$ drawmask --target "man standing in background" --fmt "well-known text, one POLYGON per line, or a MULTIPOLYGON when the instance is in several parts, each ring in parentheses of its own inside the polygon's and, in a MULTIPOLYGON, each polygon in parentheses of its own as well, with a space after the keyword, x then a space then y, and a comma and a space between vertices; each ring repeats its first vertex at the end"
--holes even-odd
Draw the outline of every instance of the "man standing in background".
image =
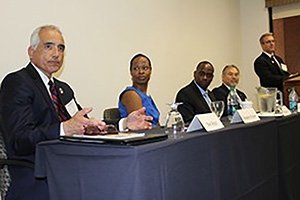
POLYGON ((287 67, 284 62, 283 59, 276 55, 275 54, 275 40, 273 34, 274 33, 266 33, 261 36, 259 40, 261 47, 263 51, 259 57, 257 57, 254 63, 254 67, 255 71, 259 78, 261 86, 266 87, 275 87, 279 89, 281 91, 283 91, 283 84, 284 80, 291 76, 288 71, 287 67))

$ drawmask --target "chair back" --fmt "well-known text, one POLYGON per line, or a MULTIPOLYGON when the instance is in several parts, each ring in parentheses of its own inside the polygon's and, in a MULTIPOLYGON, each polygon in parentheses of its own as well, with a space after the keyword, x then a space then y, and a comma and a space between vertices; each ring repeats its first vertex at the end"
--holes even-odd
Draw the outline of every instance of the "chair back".
POLYGON ((7 157, 6 151, 2 135, 1 131, 0 134, 0 181, 0 195, 3 200, 4 200, 7 192, 10 185, 10 180, 11 182, 10 176, 8 170, 8 166, 6 165, 7 157))
POLYGON ((24 160, 12 159, 8 158, 4 141, 2 134, 2 131, 0 131, 0 181, 0 197, 4 200, 7 192, 10 185, 11 180, 10 175, 8 169, 9 166, 18 166, 34 169, 34 165, 32 162, 24 160))
POLYGON ((121 119, 119 109, 117 108, 108 108, 103 111, 103 121, 104 121, 108 124, 112 124, 116 126, 117 126, 120 119, 121 119))

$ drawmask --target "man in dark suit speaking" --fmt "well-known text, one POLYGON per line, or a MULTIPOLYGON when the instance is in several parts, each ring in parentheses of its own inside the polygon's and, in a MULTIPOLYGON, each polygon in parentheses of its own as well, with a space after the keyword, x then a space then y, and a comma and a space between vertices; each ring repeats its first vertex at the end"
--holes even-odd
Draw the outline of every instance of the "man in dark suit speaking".
POLYGON ((216 100, 212 93, 207 89, 213 79, 214 75, 214 67, 209 61, 203 61, 198 64, 194 73, 194 79, 191 83, 179 90, 176 96, 176 102, 181 102, 182 104, 178 106, 178 110, 181 114, 183 118, 185 123, 190 123, 195 115, 205 113, 211 112, 210 107, 210 102, 216 100))
MULTIPOLYGON (((74 97, 74 93, 70 86, 66 83, 58 80, 51 75, 60 69, 63 63, 65 48, 64 40, 61 32, 56 26, 50 25, 46 25, 38 28, 34 30, 31 36, 28 52, 30 63, 24 68, 16 72, 8 74, 2 81, 0 93, 0 126, 7 149, 8 158, 21 160, 33 163, 35 156, 35 148, 38 143, 46 140, 57 139, 61 135, 65 135, 70 136, 74 134, 82 134, 87 130, 91 128, 94 130, 105 130, 106 124, 100 120, 92 118, 88 118, 87 114, 91 112, 92 108, 81 108, 74 97)), ((34 170, 25 167, 15 166, 9 166, 9 170, 11 178, 11 183, 6 200, 46 200, 49 198, 47 184, 45 180, 36 180, 34 177, 34 170)), ((143 114, 144 110, 140 110, 127 119, 127 126, 131 129, 147 128, 151 127, 151 123, 144 121, 150 119, 143 114)))
POLYGON ((275 41, 274 37, 272 33, 265 33, 260 37, 259 41, 261 45, 261 47, 263 51, 260 56, 255 59, 254 63, 254 67, 255 71, 259 78, 261 86, 266 87, 275 87, 282 91, 283 89, 283 81, 289 77, 290 75, 288 71, 287 67, 284 62, 283 59, 276 55, 275 54, 275 41))

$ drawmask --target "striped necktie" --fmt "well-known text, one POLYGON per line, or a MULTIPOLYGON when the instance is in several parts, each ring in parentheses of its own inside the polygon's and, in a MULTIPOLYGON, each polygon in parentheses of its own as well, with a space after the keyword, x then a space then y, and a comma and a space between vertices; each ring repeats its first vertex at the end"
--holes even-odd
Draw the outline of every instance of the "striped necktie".
POLYGON ((50 80, 48 84, 49 84, 50 88, 51 97, 53 102, 53 104, 58 115, 59 119, 61 122, 64 121, 68 120, 68 118, 65 114, 64 110, 65 110, 63 105, 60 100, 58 96, 57 90, 53 82, 50 80))

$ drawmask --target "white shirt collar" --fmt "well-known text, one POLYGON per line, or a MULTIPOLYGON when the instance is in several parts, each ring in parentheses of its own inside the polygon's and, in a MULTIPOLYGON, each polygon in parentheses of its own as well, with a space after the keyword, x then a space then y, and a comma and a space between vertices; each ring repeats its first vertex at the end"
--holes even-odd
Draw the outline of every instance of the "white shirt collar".
POLYGON ((271 54, 267 52, 263 51, 263 53, 264 53, 270 57, 271 59, 271 56, 274 56, 274 53, 271 54))
MULTIPOLYGON (((228 84, 223 83, 228 89, 229 91, 231 88, 231 86, 226 85, 228 84)), ((233 88, 235 92, 237 89, 237 87, 235 86, 233 88)))
MULTIPOLYGON (((41 70, 32 63, 31 63, 33 66, 37 71, 43 82, 49 93, 50 94, 51 94, 50 91, 48 83, 49 83, 49 79, 41 70)), ((53 80, 53 79, 51 76, 50 80, 54 81, 53 80)))
POLYGON ((202 95, 206 93, 208 93, 208 92, 204 90, 199 86, 195 80, 194 81, 194 82, 198 88, 200 92, 202 95))
MULTIPOLYGON (((224 83, 223 83, 227 88, 229 91, 231 88, 231 87, 224 83)), ((235 87, 234 88, 235 90, 235 87)))

